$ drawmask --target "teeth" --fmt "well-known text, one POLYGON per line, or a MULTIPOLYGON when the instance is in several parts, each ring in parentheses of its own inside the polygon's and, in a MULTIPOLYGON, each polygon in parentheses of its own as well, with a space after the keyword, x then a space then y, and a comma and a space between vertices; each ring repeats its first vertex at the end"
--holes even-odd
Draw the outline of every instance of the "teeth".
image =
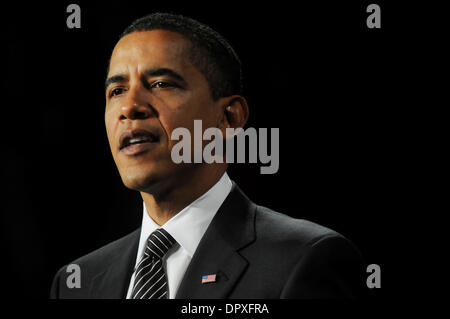
POLYGON ((148 139, 144 137, 133 137, 135 138, 131 138, 129 141, 130 144, 134 143, 143 142, 141 141, 145 141, 148 139))
POLYGON ((130 145, 136 144, 139 143, 143 143, 148 142, 153 143, 158 141, 158 138, 150 134, 146 134, 144 135, 138 134, 140 135, 128 138, 127 138, 122 142, 123 144, 121 147, 121 149, 130 145))
POLYGON ((141 141, 144 139, 141 137, 132 137, 129 142, 132 143, 136 143, 141 141))

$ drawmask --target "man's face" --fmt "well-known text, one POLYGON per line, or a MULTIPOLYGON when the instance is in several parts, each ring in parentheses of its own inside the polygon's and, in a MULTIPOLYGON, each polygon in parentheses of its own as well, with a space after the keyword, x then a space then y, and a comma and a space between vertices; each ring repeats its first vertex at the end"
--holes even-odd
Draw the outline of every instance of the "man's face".
POLYGON ((207 81, 197 68, 193 66, 189 59, 189 42, 182 35, 169 31, 153 30, 128 34, 117 43, 112 54, 107 78, 105 121, 108 138, 113 157, 125 186, 140 191, 147 190, 158 183, 173 180, 186 169, 192 169, 194 164, 175 164, 171 159, 171 149, 178 141, 170 141, 172 131, 179 127, 186 127, 193 135, 194 119, 202 119, 204 129, 219 125, 221 114, 221 107, 212 99, 207 81))

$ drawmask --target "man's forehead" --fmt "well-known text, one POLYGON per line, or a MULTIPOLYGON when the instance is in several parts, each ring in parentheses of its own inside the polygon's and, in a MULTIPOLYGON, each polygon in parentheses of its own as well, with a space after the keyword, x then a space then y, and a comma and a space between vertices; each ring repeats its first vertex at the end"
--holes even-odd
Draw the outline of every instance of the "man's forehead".
POLYGON ((111 59, 111 63, 121 59, 151 59, 157 58, 178 59, 186 57, 187 49, 189 45, 189 41, 182 35, 174 32, 163 30, 153 30, 149 31, 140 31, 131 33, 121 38, 114 48, 111 59))
POLYGON ((114 49, 110 61, 108 71, 108 75, 117 74, 119 73, 124 74, 128 73, 131 67, 149 68, 158 67, 166 67, 180 70, 187 64, 191 65, 187 54, 190 43, 185 37, 178 33, 164 30, 152 30, 150 31, 137 31, 124 36, 119 40, 114 49))

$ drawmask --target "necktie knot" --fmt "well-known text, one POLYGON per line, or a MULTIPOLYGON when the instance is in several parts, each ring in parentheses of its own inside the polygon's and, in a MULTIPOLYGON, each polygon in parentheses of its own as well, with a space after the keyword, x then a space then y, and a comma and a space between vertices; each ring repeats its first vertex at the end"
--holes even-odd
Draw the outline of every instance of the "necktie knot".
POLYGON ((161 228, 159 228, 152 232, 147 241, 147 245, 145 251, 145 253, 149 255, 153 255, 160 259, 161 259, 176 242, 176 241, 168 232, 161 228))

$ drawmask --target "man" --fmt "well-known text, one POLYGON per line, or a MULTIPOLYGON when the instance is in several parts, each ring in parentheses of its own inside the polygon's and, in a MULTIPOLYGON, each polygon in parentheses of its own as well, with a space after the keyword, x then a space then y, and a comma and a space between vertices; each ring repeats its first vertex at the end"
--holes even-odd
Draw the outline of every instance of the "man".
POLYGON ((291 218, 252 203, 227 176, 227 163, 173 163, 170 152, 177 141, 171 140, 171 133, 180 126, 194 132, 194 120, 201 119, 203 128, 216 127, 228 138, 226 128, 244 127, 249 113, 247 103, 241 93, 241 71, 239 59, 228 43, 212 29, 189 18, 175 15, 156 13, 137 20, 125 30, 112 52, 106 83, 105 124, 112 154, 124 184, 129 188, 140 192, 144 203, 142 227, 132 233, 73 262, 80 267, 81 287, 67 287, 68 272, 64 266, 55 277, 51 293, 51 298, 122 298, 143 299, 166 298, 350 298, 359 296, 363 285, 363 265, 359 253, 349 241, 334 231, 310 222, 291 218))

